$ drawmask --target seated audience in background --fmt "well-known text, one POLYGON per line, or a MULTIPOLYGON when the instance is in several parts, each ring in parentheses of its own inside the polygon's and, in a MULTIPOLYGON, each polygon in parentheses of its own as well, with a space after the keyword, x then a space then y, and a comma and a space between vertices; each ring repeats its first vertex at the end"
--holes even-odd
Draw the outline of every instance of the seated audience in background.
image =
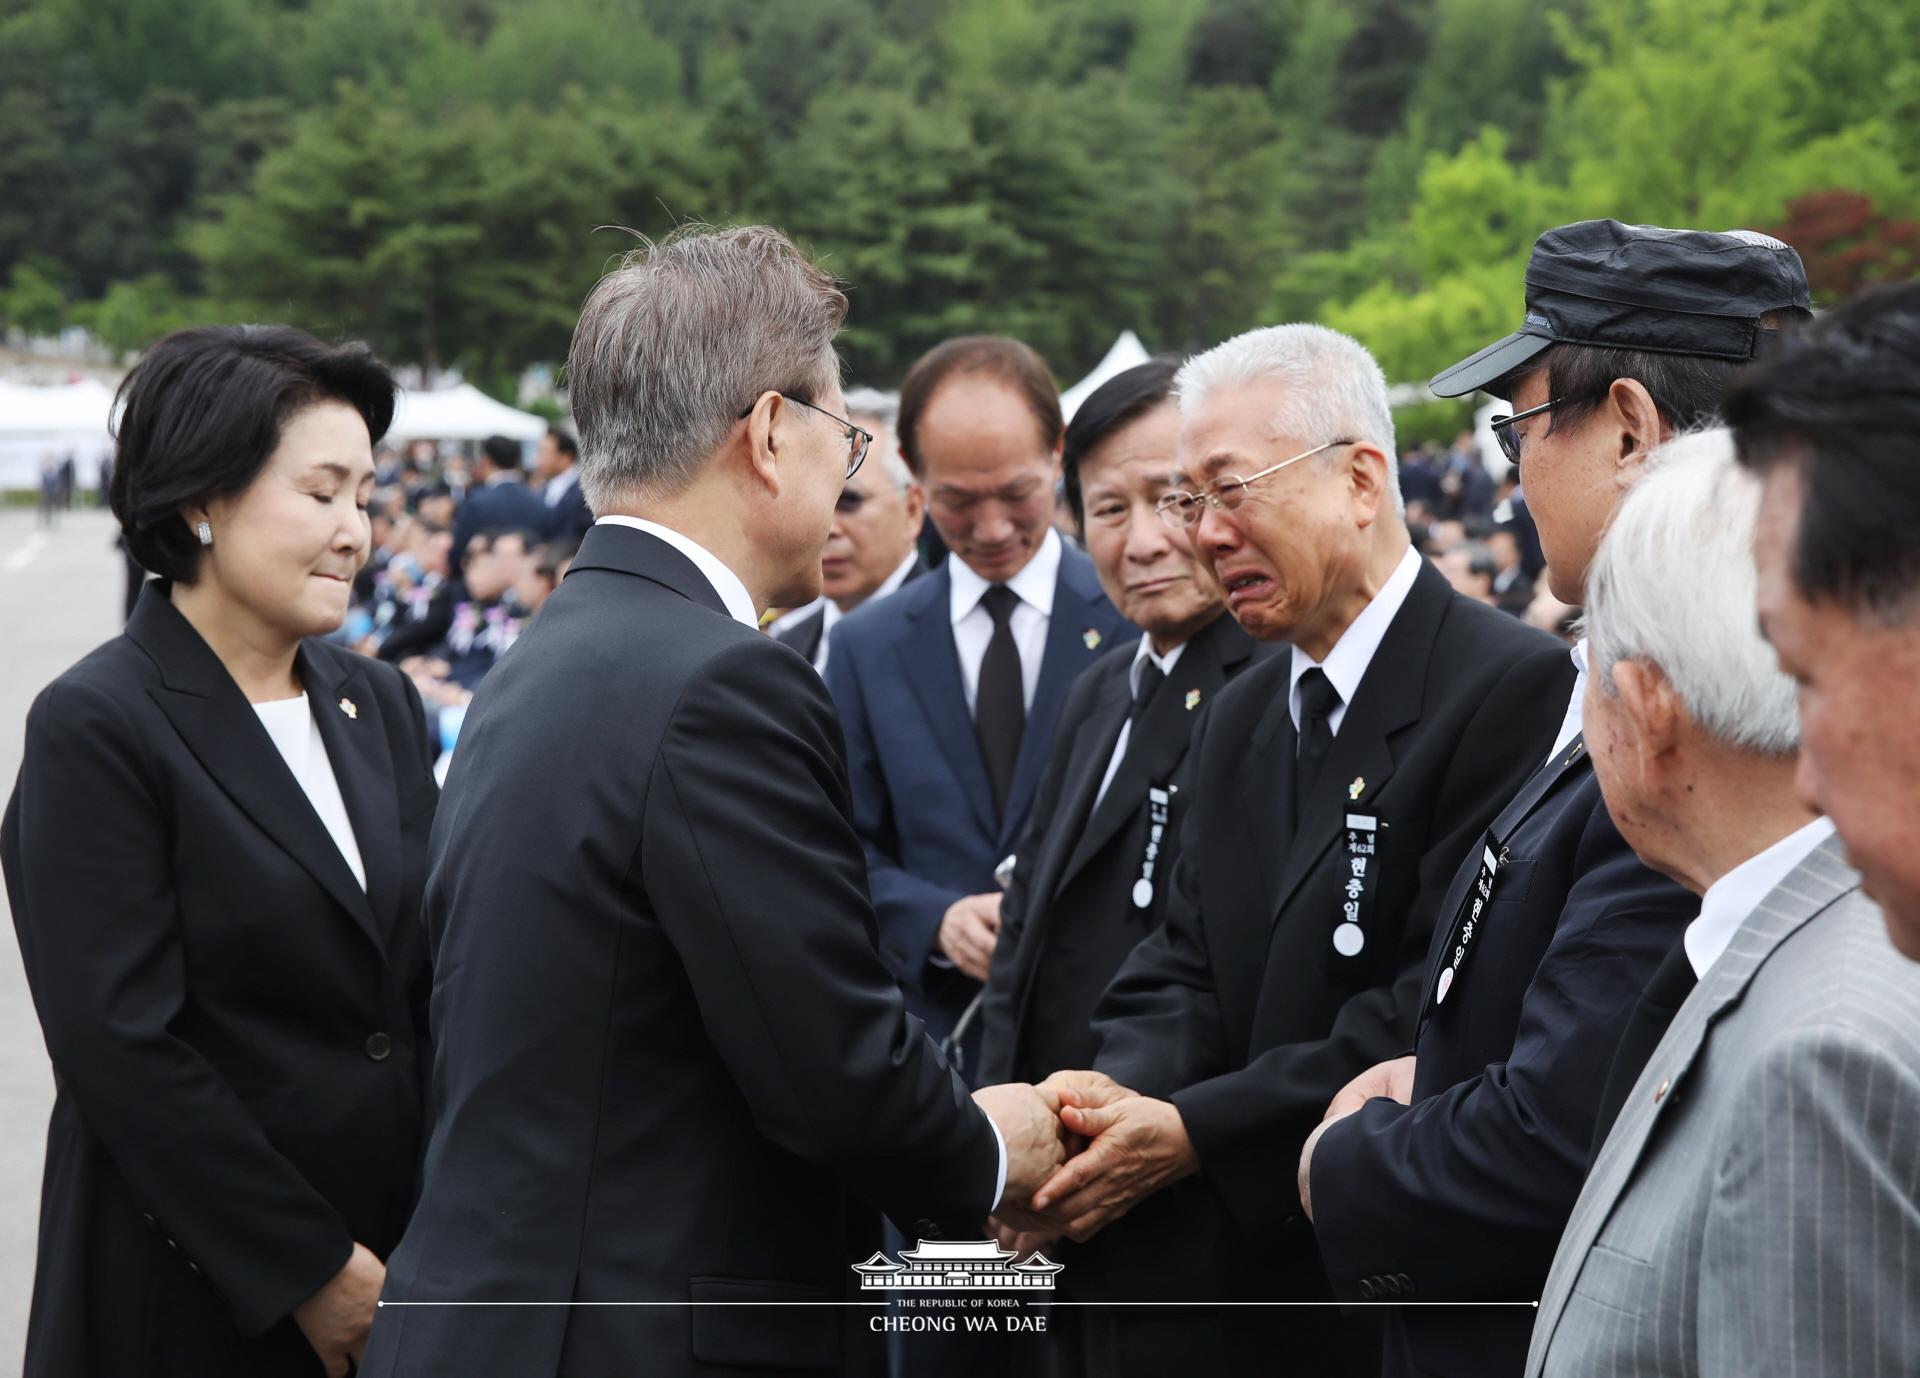
POLYGON ((1457 519, 1443 518, 1428 522, 1427 529, 1426 546, 1423 553, 1435 561, 1466 542, 1467 535, 1464 523, 1457 519))
POLYGON ((1920 967, 1900 958, 1827 821, 1796 795, 1796 689, 1756 630, 1753 558, 1758 482, 1734 468, 1730 436, 1717 429, 1673 443, 1618 511, 1589 571, 1586 735, 1612 816, 1643 862, 1701 896, 1700 910, 1645 993, 1615 1061, 1620 1108, 1576 1203, 1543 1293, 1527 1365, 1528 1375, 1680 1374, 1735 1378, 1762 1373, 1920 1373, 1911 1259, 1920 1257, 1920 1194, 1910 1130, 1920 1119, 1920 967))
POLYGON ((522 563, 521 571, 512 589, 514 602, 523 621, 531 619, 543 606, 562 578, 562 571, 572 552, 572 548, 560 542, 548 542, 535 548, 522 563))
POLYGON ((1522 620, 1529 625, 1559 637, 1571 647, 1577 647, 1580 640, 1581 607, 1562 602, 1553 592, 1547 570, 1543 569, 1541 578, 1536 582, 1534 594, 1522 615, 1522 620))
POLYGON ((1493 587, 1497 570, 1488 546, 1478 541, 1465 541, 1435 559, 1436 566, 1458 592, 1477 601, 1490 605, 1494 604, 1493 587))
POLYGON ((1759 562, 1762 625, 1785 670, 1799 681, 1803 739, 1800 787, 1809 802, 1832 817, 1869 894, 1884 910, 1896 948, 1920 961, 1920 718, 1915 689, 1920 676, 1920 283, 1874 290, 1829 314, 1748 375, 1727 408, 1742 462, 1765 477, 1759 562))
POLYGON ((1485 543, 1494 567, 1491 590, 1495 604, 1503 610, 1517 616, 1523 616, 1533 598, 1534 582, 1524 568, 1522 544, 1519 534, 1510 527, 1499 527, 1489 534, 1485 543))
MULTIPOLYGON (((1040 1081, 1058 1069, 1088 1067, 1098 1050, 1091 1017, 1102 991, 1132 948, 1159 924, 1193 783, 1188 741, 1203 708, 1240 673, 1286 649, 1248 636, 1226 611, 1225 594, 1208 563, 1196 555, 1172 494, 1180 416, 1172 392, 1176 365, 1156 360, 1120 373, 1086 398, 1066 431, 1062 462, 1069 500, 1104 589, 1117 609, 1144 633, 1136 642, 1120 641, 1078 679, 1061 708, 1061 723, 1001 907, 1002 926, 983 1003, 982 1079, 1040 1081)), ((1165 1260, 1212 1258, 1212 1211, 1196 1182, 1143 1203, 1122 1228, 1079 1247, 1005 1229, 1001 1241, 1023 1256, 1037 1247, 1067 1265, 1058 1292, 1063 1299, 1164 1301, 1218 1295, 1211 1268, 1168 1270, 1165 1260)), ((1135 1368, 1161 1369, 1180 1360, 1211 1372, 1219 1348, 1217 1314, 1075 1308, 1056 1311, 1048 1332, 1058 1374, 1112 1372, 1123 1353, 1135 1368)))
POLYGON ((248 1378, 346 1373, 367 1339, 388 1256, 407 1224, 422 1155, 430 975, 421 904, 435 794, 419 699, 399 672, 326 643, 347 612, 353 575, 367 552, 372 448, 394 411, 394 380, 360 345, 329 346, 293 328, 252 326, 185 329, 153 343, 123 383, 111 504, 130 552, 153 573, 124 632, 59 677, 32 706, 18 781, 0 830, 0 854, 22 959, 56 1078, 23 1372, 33 1378, 148 1374, 248 1378))
POLYGON ((855 410, 848 419, 873 435, 868 461, 843 487, 822 559, 822 595, 811 604, 786 614, 768 627, 771 634, 803 655, 824 675, 830 651, 830 633, 841 618, 869 600, 887 596, 928 569, 917 544, 924 518, 924 493, 899 451, 891 417, 855 410))

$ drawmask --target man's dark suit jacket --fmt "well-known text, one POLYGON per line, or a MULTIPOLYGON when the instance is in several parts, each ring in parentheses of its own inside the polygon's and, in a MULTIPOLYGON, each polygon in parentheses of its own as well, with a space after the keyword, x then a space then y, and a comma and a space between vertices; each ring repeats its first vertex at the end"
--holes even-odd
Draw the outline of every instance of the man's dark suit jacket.
POLYGON ((595 517, 585 499, 576 475, 575 480, 564 489, 557 500, 547 508, 547 523, 543 530, 545 539, 570 546, 576 545, 595 522, 595 517))
POLYGON ((426 1073, 427 950, 418 917, 436 792, 419 697, 399 672, 318 640, 302 642, 296 661, 364 864, 364 891, 232 676, 155 580, 146 585, 126 630, 53 682, 28 714, 25 760, 0 833, 0 853, 25 970, 55 1074, 24 1372, 35 1377, 159 1373, 241 1378, 319 1373, 318 1362, 289 1313, 345 1265, 356 1240, 384 1258, 401 1237, 417 1184, 426 1073))
MULTIPOLYGON (((1090 1067, 1099 1048, 1091 1024, 1100 996, 1124 959, 1163 919, 1171 869, 1178 855, 1179 824, 1193 802, 1193 758, 1187 747, 1200 712, 1232 679, 1289 648, 1255 641, 1224 611, 1189 641, 1137 725, 1111 785, 1096 809, 1094 801, 1120 732, 1132 713, 1130 674, 1139 643, 1120 645, 1080 678, 1063 705, 1059 732, 1002 907, 1002 929, 983 1007, 982 1082, 1037 1081, 1060 1069, 1090 1067), (1135 902, 1134 888, 1146 872, 1154 810, 1149 788, 1168 792, 1143 908, 1135 902)), ((1061 1287, 1075 1299, 1173 1300, 1187 1278, 1167 1269, 1167 1260, 1211 1252, 1211 1213, 1203 1197, 1182 1187, 1140 1205, 1120 1229, 1080 1247, 1065 1241, 1047 1253, 1067 1266, 1061 1287)), ((1193 1276, 1205 1288, 1213 1281, 1210 1266, 1193 1276)))
MULTIPOLYGON (((780 1302, 841 1300, 851 1275, 844 1240, 851 1188, 900 1220, 977 1225, 992 1199, 998 1153, 992 1128, 908 1012, 875 949, 862 855, 851 821, 839 731, 821 679, 788 650, 732 618, 696 566, 665 542, 630 527, 602 524, 590 530, 570 575, 473 698, 434 833, 426 919, 435 957, 433 1111, 421 1203, 388 1272, 388 1301, 780 1302)), ((842 1314, 836 1307, 671 1305, 552 1308, 386 1308, 360 1371, 372 1378, 731 1374, 764 1363, 822 1375, 843 1367, 842 1314)))
POLYGON ((857 830, 866 849, 883 956, 907 994, 908 1006, 944 1037, 981 986, 954 969, 934 964, 939 924, 954 900, 995 890, 993 871, 1002 858, 1014 852, 1049 754, 1060 707, 1073 683, 1105 650, 1139 635, 1108 602, 1088 557, 1063 542, 1044 657, 1026 723, 1004 817, 996 815, 989 778, 967 706, 949 613, 951 581, 946 563, 887 598, 858 609, 835 626, 826 678, 845 727, 857 830))
MULTIPOLYGON (((1220 1262, 1227 1295, 1267 1300, 1323 1298, 1328 1289, 1299 1205, 1293 1166, 1333 1095, 1353 1076, 1409 1046, 1433 923, 1455 863, 1551 745, 1574 673, 1560 643, 1450 589, 1444 577, 1424 562, 1368 667, 1297 822, 1291 806, 1298 739, 1289 708, 1290 658, 1278 656, 1240 675, 1205 711, 1190 749, 1194 781, 1164 926, 1133 951, 1100 1003, 1096 1068, 1144 1094, 1171 1100, 1180 1112, 1207 1183, 1225 1216, 1220 1262), (1366 836, 1348 816, 1376 820, 1360 912, 1364 944, 1349 955, 1334 946, 1355 873, 1353 847, 1366 836)), ((1296 1346, 1310 1345, 1318 1313, 1248 1313, 1248 1329, 1286 1324, 1296 1346)))
MULTIPOLYGON (((811 663, 816 660, 825 626, 826 609, 823 604, 806 617, 773 633, 776 640, 793 648, 811 663)), ((904 587, 927 571, 926 562, 916 551, 914 560, 900 586, 904 587)))
POLYGON ((528 487, 518 473, 509 477, 467 488, 456 513, 453 542, 449 556, 449 569, 458 574, 468 545, 475 534, 508 529, 530 533, 530 540, 542 539, 550 529, 552 515, 542 496, 528 487))
MULTIPOLYGON (((1508 856, 1444 1001, 1435 1001, 1441 969, 1452 964, 1462 910, 1482 865, 1483 839, 1470 837, 1460 853, 1425 970, 1411 1107, 1378 1098, 1328 1130, 1315 1148, 1312 1191, 1317 1237, 1335 1292, 1344 1300, 1537 1301, 1588 1167, 1597 1107, 1621 1032, 1656 967, 1698 909, 1698 899, 1641 865, 1612 823, 1582 743, 1578 738, 1530 779, 1490 829, 1508 856)), ((1389 1374, 1518 1375, 1523 1369, 1534 1312, 1527 1308, 1391 1309, 1386 1316, 1389 1374)))

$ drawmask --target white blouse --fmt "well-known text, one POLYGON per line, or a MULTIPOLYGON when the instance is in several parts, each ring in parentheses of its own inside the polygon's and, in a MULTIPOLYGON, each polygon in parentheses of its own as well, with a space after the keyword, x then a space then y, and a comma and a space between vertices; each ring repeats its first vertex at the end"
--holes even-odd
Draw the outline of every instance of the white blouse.
POLYGON ((364 892, 366 881, 363 861, 324 742, 310 709, 308 696, 303 692, 298 698, 252 704, 256 713, 364 892))

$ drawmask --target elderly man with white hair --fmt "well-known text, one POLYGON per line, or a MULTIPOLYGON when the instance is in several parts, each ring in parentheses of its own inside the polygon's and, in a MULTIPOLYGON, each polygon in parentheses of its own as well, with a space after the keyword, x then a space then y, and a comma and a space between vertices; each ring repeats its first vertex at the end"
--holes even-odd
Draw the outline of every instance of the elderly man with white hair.
MULTIPOLYGON (((1189 361, 1180 372, 1176 488, 1159 506, 1225 586, 1229 612, 1252 637, 1290 645, 1194 708, 1190 782, 1164 799, 1165 827, 1183 830, 1172 874, 1143 873, 1146 884, 1169 887, 1164 922, 1128 956, 1095 1012, 1096 1070, 1055 1074, 1065 1125, 1093 1142, 1033 1198, 1075 1240, 1085 1240, 1173 1181, 1199 1174, 1221 1219, 1221 1294, 1231 1299, 1311 1300, 1330 1296, 1289 1169, 1332 1094, 1355 1074, 1408 1046, 1431 929, 1452 868, 1550 747, 1574 676, 1561 644, 1459 594, 1412 549, 1397 497, 1393 430, 1380 368, 1355 340, 1315 325, 1253 330, 1189 361)), ((1332 1373, 1377 1367, 1362 1330, 1331 1309, 1234 1309, 1222 1326, 1237 1355, 1218 1371, 1332 1373)), ((1126 1353, 1089 1369, 1125 1371, 1126 1353)))
POLYGON ((1528 1375, 1830 1373, 1916 1373, 1920 1355, 1908 1258, 1920 1257, 1920 1191, 1909 1134, 1920 1117, 1920 967, 1901 961, 1825 818, 1810 813, 1793 788, 1799 735, 1793 681, 1779 671, 1756 625, 1753 541, 1759 484, 1735 468, 1728 432, 1716 429, 1669 444, 1660 464, 1622 504, 1590 571, 1586 737, 1612 817, 1641 860, 1700 896, 1700 910, 1661 975, 1680 1000, 1668 1026, 1646 1005, 1635 1027, 1651 1030, 1652 1049, 1623 1048, 1615 1071, 1632 1082, 1562 1237, 1541 1305, 1527 1368, 1528 1375))

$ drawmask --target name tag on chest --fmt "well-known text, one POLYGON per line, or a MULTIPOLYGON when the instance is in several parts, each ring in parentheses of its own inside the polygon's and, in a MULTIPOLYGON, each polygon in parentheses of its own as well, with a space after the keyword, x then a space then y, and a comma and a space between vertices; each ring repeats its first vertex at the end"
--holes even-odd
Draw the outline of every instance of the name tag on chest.
POLYGON ((1145 910, 1152 905, 1155 893, 1155 882, 1161 855, 1166 845, 1173 795, 1178 788, 1154 786, 1148 789, 1148 824, 1147 839, 1139 877, 1133 885, 1130 897, 1135 908, 1145 910))
POLYGON ((1341 877, 1342 898, 1339 919, 1333 934, 1333 946, 1339 955, 1350 958, 1360 955, 1366 944, 1365 920, 1372 913, 1372 902, 1378 871, 1378 841, 1380 826, 1377 816, 1348 814, 1345 819, 1343 867, 1341 877))
POLYGON ((1491 900, 1499 871, 1508 858, 1504 846, 1497 851, 1490 833, 1486 838, 1476 876, 1455 920, 1432 997, 1435 1006, 1444 1004, 1452 990, 1464 961, 1471 951, 1486 917, 1485 910, 1491 900))

